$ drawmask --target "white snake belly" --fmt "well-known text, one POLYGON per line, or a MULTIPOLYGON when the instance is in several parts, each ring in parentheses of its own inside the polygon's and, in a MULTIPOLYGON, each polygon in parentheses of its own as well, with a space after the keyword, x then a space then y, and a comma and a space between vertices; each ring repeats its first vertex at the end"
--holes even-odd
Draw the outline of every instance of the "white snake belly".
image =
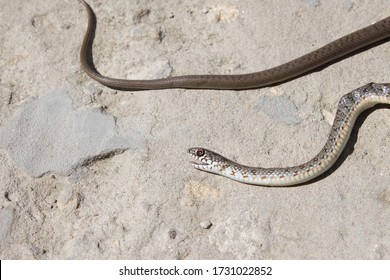
POLYGON ((390 104, 390 84, 381 84, 371 83, 354 90, 340 98, 335 118, 328 138, 322 150, 313 158, 307 162, 297 166, 281 168, 266 168, 245 166, 234 162, 218 154, 203 148, 193 148, 189 149, 189 153, 195 160, 190 163, 194 168, 224 176, 234 180, 250 184, 266 186, 287 186, 296 185, 313 179, 328 170, 335 162, 342 152, 349 138, 355 122, 360 113, 369 108, 377 104, 390 104))

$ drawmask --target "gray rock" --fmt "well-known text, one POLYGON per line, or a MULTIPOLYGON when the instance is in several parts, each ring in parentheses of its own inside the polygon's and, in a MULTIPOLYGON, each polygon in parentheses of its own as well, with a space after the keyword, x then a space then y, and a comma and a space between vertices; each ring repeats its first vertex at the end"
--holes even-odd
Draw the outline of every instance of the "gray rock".
POLYGON ((132 146, 132 142, 118 135, 114 117, 103 115, 100 111, 91 109, 79 110, 73 110, 72 101, 66 94, 66 89, 56 89, 51 93, 26 101, 0 129, 0 148, 5 150, 13 161, 28 174, 39 177, 48 172, 52 172, 62 175, 67 175, 75 168, 90 161, 122 152, 132 146))
POLYGON ((347 9, 345 10, 349 11, 353 8, 354 4, 352 1, 348 0, 341 0, 341 3, 344 9, 347 9))
POLYGON ((256 109, 262 111, 266 114, 272 119, 285 124, 297 124, 302 122, 302 118, 299 116, 297 107, 287 96, 284 95, 280 96, 260 96, 258 103, 255 108, 256 109))
POLYGON ((320 0, 308 0, 308 3, 313 6, 316 7, 320 5, 320 0))

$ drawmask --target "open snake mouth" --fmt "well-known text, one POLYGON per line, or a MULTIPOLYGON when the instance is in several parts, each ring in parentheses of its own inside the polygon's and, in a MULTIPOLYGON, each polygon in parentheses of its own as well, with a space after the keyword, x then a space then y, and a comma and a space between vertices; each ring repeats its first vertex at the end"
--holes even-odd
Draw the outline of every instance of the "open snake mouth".
POLYGON ((195 167, 206 166, 210 165, 209 164, 205 162, 203 162, 200 160, 195 158, 194 160, 190 161, 190 164, 195 167))
POLYGON ((193 160, 191 161, 190 162, 191 165, 196 168, 203 168, 210 165, 210 164, 204 161, 203 161, 200 159, 195 155, 191 153, 188 154, 192 157, 193 157, 193 160))

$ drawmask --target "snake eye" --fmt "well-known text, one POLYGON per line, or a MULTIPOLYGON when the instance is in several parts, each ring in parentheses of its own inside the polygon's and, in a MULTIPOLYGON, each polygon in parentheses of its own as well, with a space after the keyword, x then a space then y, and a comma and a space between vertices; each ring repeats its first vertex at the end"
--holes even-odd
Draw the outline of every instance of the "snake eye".
POLYGON ((199 149, 196 151, 196 155, 199 157, 200 157, 204 156, 205 152, 205 150, 203 149, 199 149))

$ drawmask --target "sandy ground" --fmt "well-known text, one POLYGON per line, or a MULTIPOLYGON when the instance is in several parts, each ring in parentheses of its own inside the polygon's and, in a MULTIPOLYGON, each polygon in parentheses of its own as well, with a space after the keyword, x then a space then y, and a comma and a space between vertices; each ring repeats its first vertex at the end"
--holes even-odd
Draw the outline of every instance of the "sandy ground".
MULTIPOLYGON (((294 165, 308 160, 318 152, 326 140, 339 97, 369 82, 390 82, 390 46, 388 42, 348 58, 319 71, 278 86, 248 91, 172 90, 129 92, 114 91, 93 81, 80 70, 79 51, 87 22, 85 9, 77 0, 55 1, 44 0, 16 1, 0 0, 0 40, 1 44, 0 67, 0 258, 12 259, 390 259, 390 111, 388 107, 377 109, 359 119, 346 154, 336 168, 320 180, 295 188, 266 188, 246 185, 192 169, 186 151, 188 147, 203 146, 247 165, 270 167, 294 165)), ((388 16, 390 9, 388 0, 272 1, 207 0, 117 1, 89 0, 97 16, 97 29, 93 52, 95 65, 101 73, 114 77, 131 78, 154 78, 170 75, 201 73, 244 73, 266 69, 302 55, 335 39, 388 16)))

